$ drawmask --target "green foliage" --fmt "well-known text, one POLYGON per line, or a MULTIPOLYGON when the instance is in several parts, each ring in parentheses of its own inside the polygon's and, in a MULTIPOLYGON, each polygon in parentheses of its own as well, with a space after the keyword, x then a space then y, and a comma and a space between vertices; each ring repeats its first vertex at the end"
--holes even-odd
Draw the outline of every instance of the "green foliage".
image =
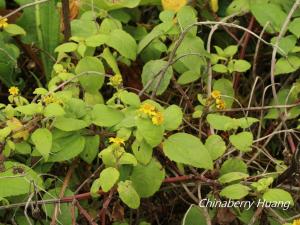
POLYGON ((3 165, 5 169, 5 171, 4 172, 0 172, 0 182, 1 186, 0 191, 0 198, 2 199, 8 197, 26 194, 32 191, 33 189, 31 182, 34 182, 39 190, 44 188, 43 180, 41 178, 36 172, 27 166, 23 164, 16 162, 10 161, 6 161, 3 165))
POLYGON ((212 161, 210 156, 207 150, 201 142, 200 140, 193 136, 185 133, 178 133, 171 136, 165 141, 163 145, 164 149, 164 153, 172 160, 176 162, 181 163, 187 164, 199 168, 203 168, 212 169, 212 161))
POLYGON ((237 200, 242 198, 248 195, 250 188, 244 185, 240 184, 233 184, 224 188, 220 193, 220 195, 230 199, 234 199, 237 200))

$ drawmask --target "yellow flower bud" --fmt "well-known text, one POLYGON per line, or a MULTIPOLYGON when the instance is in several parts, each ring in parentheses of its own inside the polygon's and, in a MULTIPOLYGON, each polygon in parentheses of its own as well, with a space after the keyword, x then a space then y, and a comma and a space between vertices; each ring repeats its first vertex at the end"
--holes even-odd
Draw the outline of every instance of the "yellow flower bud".
POLYGON ((8 25, 7 21, 9 20, 6 18, 2 18, 4 17, 0 16, 0 28, 6 28, 8 25))
POLYGON ((125 145, 125 140, 121 138, 117 137, 113 138, 112 136, 110 139, 109 137, 109 142, 112 143, 119 145, 125 145))

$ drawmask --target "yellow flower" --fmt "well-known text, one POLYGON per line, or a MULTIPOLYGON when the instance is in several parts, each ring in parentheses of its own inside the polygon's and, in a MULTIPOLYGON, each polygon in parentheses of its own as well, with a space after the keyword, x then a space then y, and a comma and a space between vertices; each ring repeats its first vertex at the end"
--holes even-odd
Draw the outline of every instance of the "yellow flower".
POLYGON ((17 96, 19 93, 19 88, 14 86, 13 86, 11 87, 10 87, 8 91, 9 91, 10 95, 17 96))
POLYGON ((300 219, 295 219, 297 220, 294 220, 292 225, 300 225, 300 219))
POLYGON ((219 7, 218 0, 210 0, 210 5, 212 12, 216 13, 219 9, 219 7))
POLYGON ((55 102, 58 100, 52 95, 47 95, 49 96, 45 96, 43 99, 43 102, 47 105, 55 102))
POLYGON ((112 143, 114 143, 120 145, 125 145, 124 139, 117 137, 115 138, 111 137, 110 139, 109 137, 109 142, 112 143))
POLYGON ((163 114, 161 112, 157 112, 156 114, 152 116, 152 123, 155 125, 161 125, 163 123, 164 119, 163 114))
POLYGON ((176 12, 178 12, 182 7, 186 5, 188 1, 186 0, 162 0, 162 5, 164 10, 170 10, 176 12))
POLYGON ((139 111, 149 116, 152 116, 156 114, 155 108, 156 107, 151 104, 147 103, 143 104, 140 108, 139 111))
POLYGON ((110 80, 109 84, 114 87, 118 87, 122 84, 123 80, 121 75, 119 74, 117 74, 115 75, 111 77, 110 77, 109 81, 110 80))
POLYGON ((221 92, 217 90, 214 90, 211 94, 212 98, 216 99, 220 99, 221 97, 221 92))
POLYGON ((4 18, 0 16, 0 28, 5 28, 8 26, 8 22, 7 24, 8 19, 6 18, 4 18))
POLYGON ((216 102, 216 108, 220 110, 227 108, 226 107, 226 105, 224 101, 220 99, 217 99, 216 102))
POLYGON ((25 129, 23 129, 24 127, 21 121, 14 117, 10 118, 12 119, 6 121, 7 126, 11 129, 13 133, 12 137, 15 139, 17 139, 21 138, 25 140, 27 140, 29 136, 29 131, 25 129))

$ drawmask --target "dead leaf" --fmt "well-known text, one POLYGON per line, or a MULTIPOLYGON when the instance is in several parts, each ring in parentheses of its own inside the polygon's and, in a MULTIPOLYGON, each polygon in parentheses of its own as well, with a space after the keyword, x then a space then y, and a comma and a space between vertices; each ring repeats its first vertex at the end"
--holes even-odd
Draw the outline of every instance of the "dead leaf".
POLYGON ((236 218, 236 215, 232 213, 233 212, 229 209, 231 208, 218 208, 217 213, 217 224, 224 225, 228 225, 232 223, 236 218))

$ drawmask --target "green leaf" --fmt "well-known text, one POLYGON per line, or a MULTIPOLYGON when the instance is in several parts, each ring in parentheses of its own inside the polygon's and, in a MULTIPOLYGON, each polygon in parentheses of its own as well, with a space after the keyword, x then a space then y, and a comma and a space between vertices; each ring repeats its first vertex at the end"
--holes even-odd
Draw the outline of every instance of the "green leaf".
POLYGON ((3 142, 8 135, 12 132, 12 129, 10 127, 6 127, 2 129, 0 129, 0 141, 3 142))
POLYGON ((131 106, 139 107, 141 103, 139 96, 134 93, 130 92, 123 90, 125 91, 121 91, 118 95, 121 101, 125 104, 131 106))
POLYGON ((44 128, 39 128, 33 132, 31 138, 37 150, 38 150, 45 160, 46 161, 47 161, 52 147, 52 134, 48 129, 44 128))
POLYGON ((27 194, 33 191, 33 186, 31 182, 32 181, 35 183, 38 188, 39 189, 44 188, 43 185, 43 181, 39 175, 34 171, 30 168, 23 164, 17 162, 9 161, 4 161, 3 166, 5 170, 6 171, 0 172, 0 198, 4 198, 12 196, 16 196, 24 194, 27 194))
POLYGON ((124 114, 120 111, 116 109, 114 109, 108 106, 102 104, 98 104, 94 106, 92 112, 91 111, 92 121, 96 126, 111 127, 119 123, 123 120, 124 116, 124 114))
POLYGON ((81 153, 80 156, 83 160, 89 164, 92 164, 93 160, 96 158, 99 151, 100 137, 97 135, 93 136, 86 136, 85 139, 85 145, 84 149, 81 153))
POLYGON ((242 161, 241 159, 237 158, 231 158, 227 160, 222 164, 220 171, 220 175, 222 175, 233 172, 238 172, 242 173, 247 174, 247 164, 242 161))
POLYGON ((57 117, 54 122, 54 127, 55 127, 63 131, 74 131, 82 129, 88 126, 87 122, 86 122, 82 120, 71 118, 69 118, 61 116, 62 117, 57 117))
POLYGON ((116 29, 111 32, 107 41, 106 44, 111 47, 118 51, 121 55, 129 59, 134 60, 136 59, 137 51, 137 45, 133 37, 126 32, 120 29, 116 29))
POLYGON ((228 71, 229 69, 230 73, 235 72, 245 72, 251 68, 251 64, 248 61, 244 60, 236 60, 235 59, 231 60, 228 64, 228 71))
POLYGON ((32 103, 27 105, 21 106, 19 106, 15 108, 16 110, 25 115, 31 116, 37 114, 41 113, 43 109, 42 105, 40 104, 32 103))
POLYGON ((235 120, 227 116, 220 115, 216 114, 210 114, 207 116, 207 120, 208 122, 214 129, 219 130, 227 131, 228 130, 237 129, 238 127, 238 125, 235 120))
POLYGON ((228 71, 227 67, 225 65, 221 64, 215 64, 214 66, 213 64, 212 70, 218 73, 227 73, 228 71))
POLYGON ((145 88, 147 84, 151 82, 151 85, 148 87, 147 92, 151 92, 156 91, 156 94, 159 95, 163 94, 167 88, 173 75, 173 70, 171 66, 169 66, 161 80, 160 82, 160 78, 162 76, 158 74, 169 64, 165 61, 161 60, 152 60, 148 62, 147 62, 145 66, 144 65, 141 77, 142 75, 142 83, 145 88), (158 88, 155 87, 159 86, 158 87, 158 88))
POLYGON ((177 81, 179 85, 180 84, 183 85, 191 83, 197 80, 201 77, 201 73, 199 72, 191 71, 187 71, 185 72, 179 77, 177 81))
POLYGON ((94 198, 98 197, 99 195, 99 193, 98 192, 101 186, 101 182, 99 177, 98 179, 96 179, 94 180, 90 189, 91 196, 94 198))
POLYGON ((153 40, 163 35, 172 28, 174 24, 173 23, 172 21, 168 22, 165 22, 158 25, 154 27, 150 33, 148 34, 139 42, 138 47, 138 54, 142 52, 153 40))
POLYGON ((253 142, 253 134, 250 132, 242 132, 240 133, 235 135, 231 135, 229 138, 230 142, 234 145, 233 146, 239 150, 244 152, 251 151, 251 146, 253 142))
POLYGON ((118 189, 117 189, 121 200, 128 206, 133 209, 137 209, 139 207, 140 203, 140 198, 138 194, 132 185, 132 182, 128 180, 124 181, 120 181, 118 184, 118 189))
MULTIPOLYGON (((57 217, 58 224, 72 224, 72 215, 70 212, 70 207, 72 207, 72 203, 65 203, 67 204, 62 204, 59 206, 59 210, 60 212, 57 217)), ((61 198, 60 197, 61 187, 56 187, 58 188, 52 189, 47 191, 43 197, 44 200, 48 200, 61 198)), ((55 204, 45 204, 43 208, 47 216, 48 215, 51 219, 51 215, 53 215, 55 208, 55 204)), ((64 196, 73 196, 74 194, 71 190, 67 188, 64 193, 64 196)), ((76 219, 78 215, 78 212, 77 207, 75 207, 74 212, 74 219, 76 219)))
POLYGON ((84 38, 88 38, 91 36, 96 34, 97 32, 97 24, 93 21, 81 19, 75 19, 71 21, 71 25, 72 35, 74 37, 84 38))
POLYGON ((161 12, 160 11, 159 18, 162 22, 169 22, 173 20, 175 15, 175 12, 174 12, 170 10, 165 10, 161 12))
MULTIPOLYGON (((201 37, 188 35, 184 39, 178 48, 176 52, 176 58, 182 57, 174 64, 174 68, 177 72, 182 73, 188 70, 191 71, 198 73, 204 68, 207 66, 206 57, 208 57, 208 55, 204 47, 204 43, 202 39, 200 38, 201 37), (177 67, 184 66, 183 70, 177 67)), ((172 51, 174 46, 173 45, 170 47, 170 51, 172 51)))
POLYGON ((114 18, 105 18, 102 22, 100 26, 99 33, 102 34, 108 34, 114 30, 117 29, 122 29, 122 25, 120 21, 114 18))
POLYGON ((110 51, 109 48, 105 48, 102 54, 101 53, 102 58, 104 58, 107 63, 112 69, 115 74, 121 74, 120 70, 119 70, 117 62, 115 58, 110 51))
POLYGON ((105 74, 104 68, 102 63, 98 58, 89 56, 86 56, 80 60, 75 69, 76 74, 78 75, 82 75, 78 78, 80 83, 84 89, 88 92, 93 93, 98 92, 98 91, 102 86, 104 82, 104 72, 105 74))
POLYGON ((150 119, 146 119, 138 118, 136 122, 137 128, 139 133, 142 135, 145 140, 150 146, 154 147, 160 144, 163 138, 164 133, 164 129, 163 126, 159 125, 159 126, 153 124, 151 120, 150 119))
POLYGON ((95 34, 97 35, 92 35, 88 37, 87 38, 85 42, 87 46, 92 47, 98 47, 106 43, 109 38, 110 37, 106 34, 95 34))
MULTIPOLYGON (((106 10, 108 11, 123 8, 132 8, 137 7, 141 0, 121 0, 117 1, 105 0, 99 0, 94 3, 97 8, 106 10)), ((90 2, 89 0, 82 0, 84 4, 81 5, 88 5, 89 7, 90 2)))
MULTIPOLYGON (((189 6, 183 6, 177 13, 177 20, 180 27, 180 29, 184 30, 188 27, 192 25, 197 22, 197 12, 193 7, 189 6)), ((188 33, 194 36, 196 36, 197 30, 197 26, 194 26, 194 27, 190 29, 188 33)))
POLYGON ((136 166, 137 165, 137 161, 135 157, 135 156, 130 153, 124 152, 121 156, 118 161, 118 164, 122 165, 124 164, 136 166))
POLYGON ((55 52, 64 53, 73 52, 77 50, 78 46, 78 44, 73 42, 70 42, 62 44, 55 48, 55 52))
POLYGON ((231 45, 229 46, 224 49, 224 53, 226 56, 226 57, 230 58, 234 56, 237 52, 238 50, 238 46, 236 45, 231 45))
POLYGON ((25 35, 26 33, 26 31, 21 27, 15 24, 9 24, 8 26, 3 29, 8 33, 13 36, 20 35, 25 35))
POLYGON ((249 12, 250 8, 250 1, 248 0, 233 0, 227 8, 226 11, 226 15, 230 15, 237 14, 242 15, 248 12, 249 12))
POLYGON ((15 146, 15 151, 20 154, 24 154, 24 155, 32 153, 31 152, 31 148, 30 144, 26 143, 28 142, 22 141, 24 142, 16 143, 15 146))
POLYGON ((290 193, 284 190, 278 188, 274 188, 272 189, 268 189, 263 195, 263 200, 267 201, 268 202, 289 202, 291 206, 295 205, 292 197, 290 193))
MULTIPOLYGON (((298 98, 298 94, 297 87, 291 87, 291 90, 290 88, 286 88, 280 89, 280 91, 278 93, 278 103, 276 103, 274 99, 273 98, 270 104, 271 105, 275 105, 279 104, 280 105, 285 105, 292 104, 296 102, 298 98)), ((287 109, 281 109, 279 110, 275 108, 274 109, 270 109, 267 114, 264 118, 267 119, 276 119, 279 117, 280 113, 285 113, 285 110, 287 109)), ((290 109, 287 115, 288 115, 288 119, 290 119, 297 118, 300 113, 300 107, 298 106, 290 109)))
MULTIPOLYGON (((279 53, 284 56, 285 56, 292 51, 295 47, 297 42, 297 38, 293 35, 287 35, 289 36, 282 37, 279 42, 279 46, 278 53, 279 53)), ((271 43, 275 45, 277 40, 277 37, 273 37, 271 40, 271 43)))
POLYGON ((240 125, 238 126, 244 129, 248 128, 253 124, 257 122, 259 122, 259 120, 255 118, 249 117, 244 117, 246 118, 241 118, 237 119, 237 123, 240 125))
POLYGON ((280 58, 276 63, 275 71, 275 75, 285 74, 294 72, 300 68, 300 57, 299 57, 296 55, 289 55, 287 58, 285 57, 280 58))
POLYGON ((245 178, 249 177, 249 175, 244 173, 238 172, 229 172, 231 173, 227 173, 223 175, 219 178, 218 179, 221 184, 229 183, 234 181, 241 180, 245 178))
POLYGON ((61 137, 56 137, 53 133, 53 142, 52 146, 51 153, 48 160, 50 162, 60 162, 72 159, 77 156, 84 150, 85 142, 85 138, 82 136, 75 133, 71 133, 62 132, 63 136, 61 137))
POLYGON ((213 90, 217 90, 221 92, 222 98, 224 101, 226 105, 226 108, 231 108, 234 101, 234 91, 232 82, 230 80, 223 78, 216 80, 213 84, 213 90))
POLYGON ((250 190, 250 188, 244 185, 240 184, 234 184, 229 186, 228 186, 222 189, 222 191, 220 193, 221 196, 231 199, 233 199, 237 200, 242 198, 248 195, 250 190))
POLYGON ((139 164, 133 168, 132 174, 130 180, 131 178, 132 184, 133 186, 139 195, 140 197, 144 197, 144 198, 152 196, 154 193, 158 191, 165 177, 165 171, 159 162, 153 158, 152 159, 149 164, 145 165, 139 164))
POLYGON ((57 103, 52 103, 50 104, 49 104, 45 107, 44 112, 44 116, 47 117, 56 117, 63 116, 65 113, 64 108, 63 110, 62 106, 57 103))
POLYGON ((192 204, 185 214, 184 219, 183 217, 182 225, 207 225, 206 219, 203 212, 203 209, 198 206, 192 204))
MULTIPOLYGON (((18 25, 26 30, 26 35, 22 37, 22 42, 28 44, 34 43, 38 48, 44 50, 40 52, 40 53, 47 81, 51 80, 51 75, 54 63, 53 60, 49 60, 49 56, 55 58, 55 54, 54 49, 59 45, 60 41, 60 13, 58 9, 56 1, 47 1, 42 4, 38 4, 33 7, 28 7, 22 10, 22 15, 17 21, 18 25)), ((29 0, 15 0, 20 5, 22 5, 33 2, 29 0)))
POLYGON ((200 139, 193 136, 189 134, 183 133, 178 133, 170 136, 163 144, 163 149, 166 156, 173 161, 180 163, 182 163, 193 166, 198 168, 213 169, 213 163, 208 151, 201 142, 200 139))
POLYGON ((100 173, 100 183, 101 187, 104 192, 108 192, 116 183, 119 179, 120 174, 118 170, 116 168, 110 167, 105 169, 100 173))
POLYGON ((143 140, 140 142, 136 139, 133 143, 131 147, 134 154, 138 162, 145 165, 149 163, 152 157, 152 154, 153 150, 151 146, 144 140, 143 140))
POLYGON ((267 29, 265 30, 270 33, 279 32, 287 16, 287 15, 282 9, 279 5, 270 3, 262 3, 256 2, 255 4, 251 4, 250 9, 252 13, 255 17, 262 27, 265 27, 267 23, 270 23, 267 29))
POLYGON ((289 24, 288 28, 291 33, 293 33, 298 39, 300 36, 300 18, 296 18, 289 24))
POLYGON ((215 160, 224 154, 226 149, 226 145, 222 138, 218 135, 214 135, 216 134, 212 135, 211 135, 206 139, 205 146, 209 153, 212 159, 215 160))
POLYGON ((170 106, 164 110, 163 114, 164 118, 164 120, 163 124, 166 130, 174 130, 178 129, 178 128, 181 124, 182 123, 183 115, 181 108, 176 105, 172 105, 170 106))

